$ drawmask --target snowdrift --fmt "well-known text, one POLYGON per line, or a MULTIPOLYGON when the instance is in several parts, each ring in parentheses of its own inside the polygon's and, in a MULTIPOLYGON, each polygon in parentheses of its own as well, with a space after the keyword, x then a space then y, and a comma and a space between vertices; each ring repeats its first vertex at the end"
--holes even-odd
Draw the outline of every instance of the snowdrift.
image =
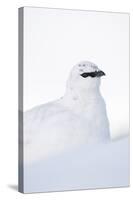
POLYGON ((118 187, 129 186, 129 137, 125 137, 118 140, 113 141, 105 144, 101 144, 90 147, 87 145, 81 146, 76 149, 70 150, 59 155, 54 156, 47 159, 43 159, 34 163, 30 164, 24 166, 24 193, 37 192, 43 192, 56 191, 67 190, 88 189, 97 188, 118 187))

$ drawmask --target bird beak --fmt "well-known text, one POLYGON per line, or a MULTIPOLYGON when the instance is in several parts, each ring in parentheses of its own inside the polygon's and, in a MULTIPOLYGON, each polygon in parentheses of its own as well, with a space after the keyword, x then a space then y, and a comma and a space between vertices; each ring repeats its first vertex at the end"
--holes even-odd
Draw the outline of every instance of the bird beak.
POLYGON ((99 72, 98 70, 96 76, 99 77, 107 75, 102 71, 100 70, 99 72))

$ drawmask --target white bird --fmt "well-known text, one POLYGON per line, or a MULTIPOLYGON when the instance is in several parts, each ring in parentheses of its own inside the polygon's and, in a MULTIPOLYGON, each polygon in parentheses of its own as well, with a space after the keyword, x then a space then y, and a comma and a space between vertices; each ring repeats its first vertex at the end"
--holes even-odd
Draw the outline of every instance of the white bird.
POLYGON ((98 68, 95 64, 87 61, 84 61, 77 64, 73 67, 67 82, 67 85, 65 95, 61 98, 55 101, 38 106, 24 113, 24 160, 27 162, 32 162, 38 160, 44 159, 51 155, 54 155, 60 152, 70 150, 70 149, 82 144, 94 145, 96 143, 103 143, 108 142, 110 138, 109 123, 106 111, 106 106, 103 98, 100 92, 100 78, 106 74, 98 68))

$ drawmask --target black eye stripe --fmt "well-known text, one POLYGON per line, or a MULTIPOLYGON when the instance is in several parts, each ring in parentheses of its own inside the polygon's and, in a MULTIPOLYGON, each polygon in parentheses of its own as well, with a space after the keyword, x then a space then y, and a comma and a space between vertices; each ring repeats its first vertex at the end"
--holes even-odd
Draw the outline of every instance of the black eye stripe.
POLYGON ((96 71, 94 72, 88 72, 80 74, 81 76, 85 78, 89 76, 92 77, 92 78, 97 76, 97 72, 96 71))
POLYGON ((105 76, 105 73, 104 72, 100 70, 101 71, 88 72, 87 72, 80 74, 81 76, 85 78, 88 77, 93 77, 91 78, 98 77, 105 76))

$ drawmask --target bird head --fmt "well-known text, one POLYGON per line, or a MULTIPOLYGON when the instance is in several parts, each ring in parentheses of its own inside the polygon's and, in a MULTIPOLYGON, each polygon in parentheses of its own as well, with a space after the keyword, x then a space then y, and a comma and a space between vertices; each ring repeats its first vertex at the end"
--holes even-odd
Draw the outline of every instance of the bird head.
POLYGON ((70 89, 83 90, 92 90, 99 89, 100 84, 100 80, 102 76, 105 76, 105 73, 101 70, 98 67, 98 66, 91 62, 87 61, 83 61, 77 64, 73 67, 68 80, 68 87, 72 88, 70 89))

